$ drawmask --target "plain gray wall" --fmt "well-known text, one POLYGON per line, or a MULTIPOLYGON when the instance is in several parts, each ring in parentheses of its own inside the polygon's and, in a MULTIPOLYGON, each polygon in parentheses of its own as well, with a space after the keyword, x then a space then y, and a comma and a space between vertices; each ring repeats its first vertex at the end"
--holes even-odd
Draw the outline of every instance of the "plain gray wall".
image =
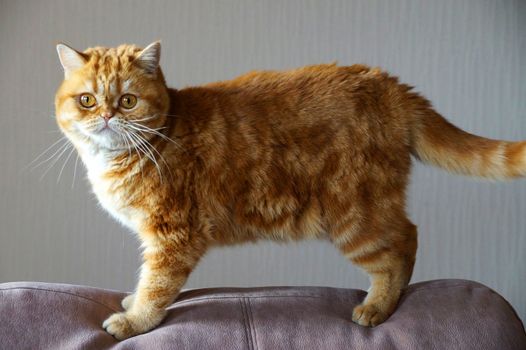
MULTIPOLYGON (((73 187, 74 155, 65 166, 61 180, 56 182, 65 157, 39 182, 45 166, 30 172, 25 166, 60 136, 53 118, 53 97, 63 75, 53 46, 59 40, 81 49, 94 45, 113 46, 124 42, 145 45, 156 39, 163 39, 162 65, 169 84, 177 87, 230 78, 252 69, 280 69, 338 60, 340 64, 364 63, 382 66, 427 96, 439 111, 465 130, 490 137, 517 140, 526 137, 526 1, 499 0, 269 1, 1 1, 0 9, 0 281, 33 280, 74 283, 126 290, 133 289, 139 264, 138 244, 135 238, 100 209, 86 182, 84 167, 79 165, 73 187)), ((466 278, 486 283, 509 299, 522 318, 526 320, 526 182, 490 183, 451 175, 416 163, 410 189, 409 213, 419 228, 420 244, 413 281, 447 278, 466 278)), ((208 254, 191 277, 186 287, 280 285, 324 285, 354 288, 368 288, 366 275, 353 267, 328 243, 305 242, 291 246, 270 243, 214 250, 208 254)))

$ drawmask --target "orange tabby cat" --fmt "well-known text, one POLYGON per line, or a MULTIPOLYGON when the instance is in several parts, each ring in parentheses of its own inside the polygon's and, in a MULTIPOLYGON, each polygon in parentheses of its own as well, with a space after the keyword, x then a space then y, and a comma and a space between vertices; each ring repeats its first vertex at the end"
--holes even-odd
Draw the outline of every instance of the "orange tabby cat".
POLYGON ((140 279, 135 293, 123 299, 124 312, 113 314, 102 326, 119 340, 151 330, 160 323, 197 262, 209 247, 265 239, 287 241, 309 238, 328 239, 352 262, 365 270, 371 276, 371 287, 365 301, 354 308, 352 319, 360 325, 375 326, 386 320, 395 308, 401 293, 411 278, 417 244, 417 230, 407 217, 405 191, 411 164, 410 155, 453 172, 489 178, 502 179, 526 175, 526 142, 494 141, 469 134, 455 127, 433 110, 429 102, 381 70, 360 65, 341 67, 334 65, 317 65, 284 72, 252 72, 233 80, 177 90, 167 88, 159 65, 160 45, 157 41, 142 50, 130 44, 115 48, 92 48, 80 53, 62 44, 56 46, 66 76, 57 93, 55 102, 58 125, 77 149, 87 169, 89 179, 102 206, 120 221, 139 235, 144 249, 140 279))

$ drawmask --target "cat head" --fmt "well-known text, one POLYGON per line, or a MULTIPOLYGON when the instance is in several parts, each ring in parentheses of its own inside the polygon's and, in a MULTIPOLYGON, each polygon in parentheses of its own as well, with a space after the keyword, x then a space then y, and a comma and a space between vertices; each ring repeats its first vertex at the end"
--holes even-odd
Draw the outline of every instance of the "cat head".
POLYGON ((164 78, 159 66, 161 46, 159 42, 154 42, 142 50, 133 45, 122 45, 116 48, 95 47, 79 52, 63 44, 57 44, 57 52, 64 71, 64 80, 58 90, 55 99, 56 118, 59 126, 69 139, 78 147, 95 147, 99 149, 113 150, 128 149, 128 145, 137 141, 136 135, 146 139, 153 135, 153 131, 164 125, 169 106, 169 98, 164 78))

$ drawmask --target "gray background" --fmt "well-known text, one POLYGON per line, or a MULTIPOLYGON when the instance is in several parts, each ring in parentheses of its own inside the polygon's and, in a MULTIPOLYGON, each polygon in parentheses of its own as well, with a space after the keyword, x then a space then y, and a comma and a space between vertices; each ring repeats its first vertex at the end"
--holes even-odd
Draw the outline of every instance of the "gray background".
MULTIPOLYGON (((162 65, 169 84, 176 87, 230 78, 252 69, 283 69, 314 63, 338 61, 342 64, 363 63, 382 66, 429 97, 439 111, 465 130, 490 137, 517 140, 526 137, 526 1, 496 0, 274 1, 0 1, 0 281, 33 280, 74 283, 125 290, 133 289, 139 263, 138 241, 100 209, 85 180, 85 170, 80 164, 73 187, 74 155, 70 159, 58 184, 57 179, 65 157, 39 182, 46 166, 30 171, 24 167, 60 136, 53 118, 53 97, 63 75, 53 46, 59 39, 80 49, 95 45, 113 46, 125 42, 145 45, 156 39, 163 39, 162 65)), ((526 182, 490 183, 446 174, 442 171, 416 164, 410 189, 409 211, 420 231, 420 245, 413 281, 443 278, 466 278, 486 283, 509 299, 522 318, 526 320, 526 182)), ((213 250, 208 254, 191 277, 186 287, 278 285, 324 285, 355 288, 368 288, 367 276, 350 264, 327 242, 305 242, 288 246, 269 243, 213 250)))

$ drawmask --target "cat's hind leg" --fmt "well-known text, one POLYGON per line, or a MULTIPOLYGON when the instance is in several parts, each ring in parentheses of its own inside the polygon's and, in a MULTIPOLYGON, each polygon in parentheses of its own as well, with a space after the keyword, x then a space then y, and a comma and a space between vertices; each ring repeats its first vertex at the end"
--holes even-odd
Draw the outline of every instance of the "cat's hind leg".
POLYGON ((352 318, 354 322, 364 326, 375 326, 385 321, 395 310, 402 291, 409 283, 412 273, 415 259, 417 244, 417 232, 416 227, 405 216, 380 226, 372 227, 354 234, 350 233, 346 236, 342 233, 334 242, 347 259, 363 269, 370 275, 371 285, 367 295, 363 302, 354 308, 352 318))

